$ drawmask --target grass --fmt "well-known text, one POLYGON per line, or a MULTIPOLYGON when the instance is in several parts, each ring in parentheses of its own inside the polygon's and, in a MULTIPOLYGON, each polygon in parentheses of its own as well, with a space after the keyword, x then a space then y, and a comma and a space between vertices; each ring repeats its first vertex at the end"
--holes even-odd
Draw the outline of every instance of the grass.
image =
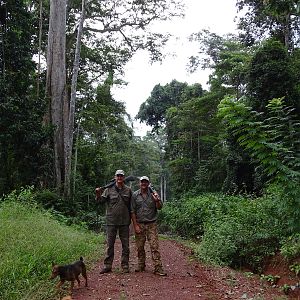
POLYGON ((103 254, 103 236, 95 234, 86 230, 60 224, 59 222, 52 218, 50 214, 37 208, 33 205, 12 201, 5 201, 0 204, 0 225, 1 229, 0 240, 0 251, 1 255, 0 266, 0 299, 11 300, 34 300, 53 299, 55 281, 49 281, 52 261, 59 264, 65 264, 78 260, 82 255, 89 269, 90 264, 97 259, 103 254))

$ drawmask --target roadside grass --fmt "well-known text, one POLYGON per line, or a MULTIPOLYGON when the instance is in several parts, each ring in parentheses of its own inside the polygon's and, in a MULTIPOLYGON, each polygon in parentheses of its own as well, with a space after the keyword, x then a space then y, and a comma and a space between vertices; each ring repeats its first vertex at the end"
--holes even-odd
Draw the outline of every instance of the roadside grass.
POLYGON ((50 281, 49 279, 51 272, 52 261, 59 264, 68 264, 79 259, 80 255, 84 258, 88 269, 91 264, 101 257, 103 253, 103 244, 104 238, 102 235, 96 234, 82 228, 63 225, 56 220, 47 212, 35 207, 33 204, 21 203, 17 201, 5 201, 0 204, 0 225, 1 229, 0 238, 0 299, 11 300, 34 300, 53 299, 55 291, 54 287, 57 280, 50 281))

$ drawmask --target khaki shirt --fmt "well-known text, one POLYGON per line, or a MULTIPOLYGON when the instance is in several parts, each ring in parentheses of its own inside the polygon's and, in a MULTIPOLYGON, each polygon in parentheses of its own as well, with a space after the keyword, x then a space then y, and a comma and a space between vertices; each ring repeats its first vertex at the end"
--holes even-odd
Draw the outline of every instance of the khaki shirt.
POLYGON ((131 204, 131 212, 136 214, 136 218, 138 223, 150 223, 156 221, 158 216, 158 211, 156 207, 156 205, 149 190, 145 198, 143 196, 141 192, 141 190, 138 190, 133 193, 131 204))
POLYGON ((107 225, 130 225, 131 220, 130 215, 130 206, 132 195, 132 190, 128 186, 124 185, 122 189, 118 189, 115 184, 114 187, 106 188, 102 194, 100 201, 102 202, 106 202, 106 221, 107 225))

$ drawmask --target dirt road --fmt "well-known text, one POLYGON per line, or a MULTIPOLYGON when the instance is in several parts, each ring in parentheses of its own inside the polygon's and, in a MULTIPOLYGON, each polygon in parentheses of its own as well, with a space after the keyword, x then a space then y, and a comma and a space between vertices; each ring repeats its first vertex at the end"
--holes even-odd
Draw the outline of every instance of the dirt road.
POLYGON ((147 245, 147 264, 146 271, 142 273, 135 273, 134 270, 136 266, 136 254, 133 241, 131 241, 131 253, 130 274, 122 274, 120 271, 120 242, 116 241, 115 256, 115 260, 112 273, 100 275, 99 272, 102 267, 102 259, 89 273, 89 288, 75 286, 72 298, 68 297, 67 299, 80 300, 148 300, 152 299, 161 300, 187 300, 238 299, 267 300, 292 299, 287 297, 277 288, 273 288, 257 276, 247 277, 245 274, 237 272, 229 268, 217 268, 204 265, 192 259, 191 252, 189 249, 175 241, 167 240, 160 240, 160 248, 164 267, 168 274, 168 277, 161 277, 153 274, 153 270, 150 251, 147 245))

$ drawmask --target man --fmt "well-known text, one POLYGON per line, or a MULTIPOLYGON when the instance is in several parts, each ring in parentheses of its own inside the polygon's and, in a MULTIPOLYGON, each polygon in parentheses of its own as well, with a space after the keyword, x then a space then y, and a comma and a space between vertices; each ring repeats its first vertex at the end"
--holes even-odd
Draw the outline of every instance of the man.
POLYGON ((130 215, 130 204, 132 196, 132 190, 124 184, 125 174, 123 170, 117 170, 115 173, 115 183, 113 186, 109 187, 104 190, 100 188, 96 188, 96 199, 106 203, 106 217, 107 253, 104 262, 104 268, 100 272, 100 274, 111 272, 114 256, 114 246, 117 234, 118 232, 122 245, 121 266, 123 273, 129 273, 129 226, 131 222, 130 215))
POLYGON ((140 189, 133 193, 131 204, 131 216, 135 232, 136 245, 137 249, 138 261, 138 266, 135 272, 141 272, 145 270, 145 264, 146 258, 144 246, 145 247, 146 238, 148 241, 150 246, 152 258, 154 266, 154 274, 162 276, 168 275, 163 270, 159 248, 157 222, 158 210, 162 208, 162 203, 157 193, 151 193, 149 187, 150 182, 148 176, 142 176, 140 179, 140 189))

